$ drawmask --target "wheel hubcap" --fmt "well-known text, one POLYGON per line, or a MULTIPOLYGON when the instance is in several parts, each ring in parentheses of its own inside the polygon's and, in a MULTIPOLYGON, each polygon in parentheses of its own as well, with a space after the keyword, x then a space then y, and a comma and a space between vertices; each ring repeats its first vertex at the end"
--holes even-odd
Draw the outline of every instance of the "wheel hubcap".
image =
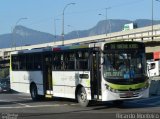
POLYGON ((84 103, 86 100, 86 93, 82 92, 80 98, 81 96, 81 99, 84 103))

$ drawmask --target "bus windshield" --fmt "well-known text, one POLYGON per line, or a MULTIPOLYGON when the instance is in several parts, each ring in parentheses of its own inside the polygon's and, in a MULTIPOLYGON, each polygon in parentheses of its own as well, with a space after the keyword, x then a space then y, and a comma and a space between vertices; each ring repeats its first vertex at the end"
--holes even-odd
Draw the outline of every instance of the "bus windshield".
POLYGON ((117 50, 110 52, 105 52, 104 55, 104 61, 103 65, 104 73, 104 77, 107 81, 107 79, 111 80, 122 79, 135 79, 144 77, 146 73, 145 68, 145 53, 137 50, 131 51, 115 51, 117 50))

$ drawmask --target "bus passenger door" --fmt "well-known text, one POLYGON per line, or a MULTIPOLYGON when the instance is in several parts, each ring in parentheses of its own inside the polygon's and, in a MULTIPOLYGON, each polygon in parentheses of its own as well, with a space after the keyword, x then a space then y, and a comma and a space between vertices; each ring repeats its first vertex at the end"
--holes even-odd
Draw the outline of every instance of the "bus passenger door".
POLYGON ((101 91, 101 78, 100 63, 100 56, 99 51, 93 51, 91 57, 90 56, 91 60, 90 58, 91 64, 91 95, 92 99, 98 100, 100 99, 101 91))
POLYGON ((48 98, 52 97, 53 93, 52 82, 52 55, 50 54, 45 54, 43 60, 44 58, 44 60, 43 64, 44 62, 43 67, 43 81, 44 87, 45 97, 49 97, 48 98))

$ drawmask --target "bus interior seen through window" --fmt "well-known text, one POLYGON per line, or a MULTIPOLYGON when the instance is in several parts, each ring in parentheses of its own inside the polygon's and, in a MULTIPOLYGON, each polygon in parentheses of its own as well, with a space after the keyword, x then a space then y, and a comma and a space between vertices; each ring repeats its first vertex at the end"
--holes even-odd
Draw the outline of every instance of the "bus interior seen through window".
POLYGON ((78 52, 66 52, 54 53, 53 56, 53 70, 88 70, 89 68, 89 52, 87 51, 80 51, 78 52))

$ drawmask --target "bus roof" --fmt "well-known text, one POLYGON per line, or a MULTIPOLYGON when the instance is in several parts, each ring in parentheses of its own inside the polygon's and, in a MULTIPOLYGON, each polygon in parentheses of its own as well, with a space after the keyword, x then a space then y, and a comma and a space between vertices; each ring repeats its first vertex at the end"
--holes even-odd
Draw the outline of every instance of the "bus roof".
POLYGON ((41 52, 48 51, 52 51, 52 47, 46 47, 44 48, 37 48, 24 50, 16 51, 11 52, 11 54, 17 54, 30 53, 34 53, 38 52, 36 53, 41 52))
POLYGON ((39 53, 38 52, 53 51, 59 51, 73 49, 78 49, 89 48, 89 44, 85 45, 75 45, 61 46, 52 47, 38 48, 30 49, 26 50, 16 51, 11 52, 11 54, 16 54, 31 53, 37 53, 35 52, 39 53))
POLYGON ((34 53, 38 52, 36 53, 40 52, 51 51, 60 51, 72 49, 81 49, 88 48, 97 47, 101 47, 102 44, 109 43, 116 43, 120 42, 118 43, 129 42, 138 43, 142 43, 144 42, 132 41, 114 41, 116 40, 113 41, 99 42, 92 43, 88 44, 90 43, 84 44, 79 44, 60 46, 55 46, 53 47, 49 46, 51 47, 36 48, 26 50, 16 51, 11 52, 11 54, 15 54, 28 53, 33 53, 34 51, 34 53))
POLYGON ((87 45, 77 45, 65 46, 53 47, 52 50, 55 51, 65 50, 74 49, 78 49, 89 48, 89 44, 85 44, 87 45))

